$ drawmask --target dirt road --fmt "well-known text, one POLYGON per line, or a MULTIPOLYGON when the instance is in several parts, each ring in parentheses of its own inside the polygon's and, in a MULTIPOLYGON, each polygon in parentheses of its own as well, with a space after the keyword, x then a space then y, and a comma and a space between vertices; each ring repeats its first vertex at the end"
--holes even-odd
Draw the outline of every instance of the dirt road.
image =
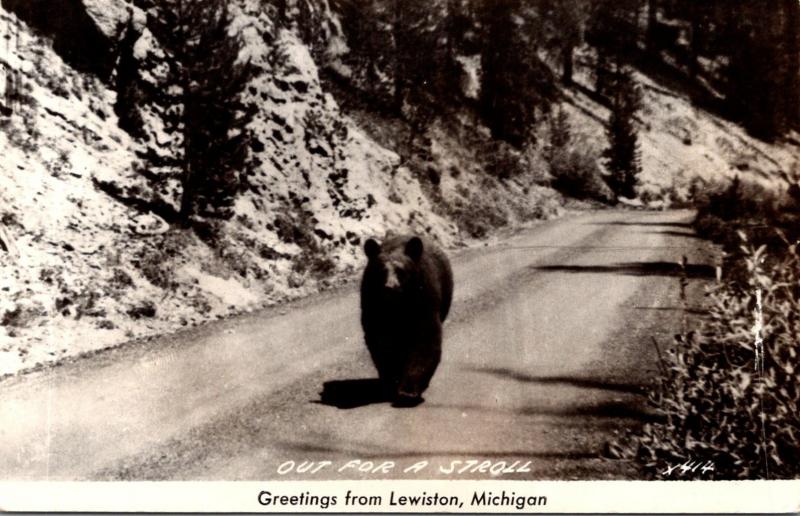
POLYGON ((602 458, 603 445, 615 432, 650 419, 642 387, 656 375, 658 364, 651 336, 665 349, 682 321, 679 259, 687 255, 693 284, 706 275, 711 258, 689 228, 690 213, 601 211, 554 220, 493 245, 454 254, 456 290, 452 314, 445 327, 444 357, 421 406, 399 410, 376 398, 374 372, 361 338, 356 286, 290 305, 205 326, 0 383, 0 479, 195 479, 490 478, 489 473, 453 468, 453 461, 486 460, 518 466, 502 478, 636 478, 634 464, 602 458), (286 461, 331 461, 316 472, 277 474, 286 461), (344 465, 353 460, 395 463, 386 473, 364 472, 344 465), (402 471, 421 460, 430 463, 417 474, 402 471))

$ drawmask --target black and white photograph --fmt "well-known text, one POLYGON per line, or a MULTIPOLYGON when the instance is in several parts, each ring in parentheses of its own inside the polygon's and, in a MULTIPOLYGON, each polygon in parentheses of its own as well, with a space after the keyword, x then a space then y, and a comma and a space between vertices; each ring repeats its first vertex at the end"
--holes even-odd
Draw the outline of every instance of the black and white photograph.
MULTIPOLYGON (((222 503, 256 512, 568 512, 621 506, 572 507, 584 486, 657 490, 762 486, 773 513, 800 508, 800 4, 794 0, 0 0, 0 506, 5 510, 210 510, 191 497, 160 501, 145 494, 98 506, 89 495, 66 506, 55 495, 17 506, 23 487, 35 481, 80 486, 167 486, 179 480, 213 495, 212 485, 254 486, 222 503)), ((652 494, 625 508, 694 508, 692 498, 652 494)), ((706 499, 729 511, 735 498, 714 495, 706 499)))

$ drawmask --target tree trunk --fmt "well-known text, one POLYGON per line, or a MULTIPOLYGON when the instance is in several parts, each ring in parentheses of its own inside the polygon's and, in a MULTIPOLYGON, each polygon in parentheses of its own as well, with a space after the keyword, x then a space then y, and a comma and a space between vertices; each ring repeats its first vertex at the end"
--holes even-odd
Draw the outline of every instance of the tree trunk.
POLYGON ((699 17, 696 13, 692 20, 691 27, 691 36, 689 53, 687 66, 689 75, 692 80, 698 76, 699 66, 698 60, 700 51, 700 36, 702 29, 699 17))
POLYGON ((800 130, 800 4, 795 0, 784 0, 785 16, 784 32, 786 57, 785 61, 787 78, 786 90, 787 120, 790 126, 800 130))
POLYGON ((657 0, 648 0, 647 15, 646 40, 645 44, 648 53, 654 55, 658 54, 659 50, 657 46, 655 35, 655 30, 657 22, 657 9, 658 7, 657 0))
POLYGON ((183 168, 181 180, 182 187, 182 191, 180 211, 180 220, 185 227, 188 227, 190 219, 193 213, 194 188, 193 185, 194 181, 191 156, 191 140, 188 127, 190 123, 187 114, 189 107, 188 80, 184 84, 183 117, 184 121, 183 138, 183 168))
MULTIPOLYGON (((182 190, 179 218, 183 227, 188 227, 193 213, 194 181, 192 169, 190 127, 191 127, 190 114, 191 94, 190 90, 191 84, 190 72, 187 67, 189 66, 185 53, 179 56, 180 76, 180 85, 182 89, 182 98, 183 108, 182 115, 183 149, 181 182, 182 190)), ((179 27, 183 27, 186 16, 183 2, 179 1, 177 5, 180 20, 179 27)), ((180 41, 186 41, 186 35, 182 33, 180 41)))
POLYGON ((405 83, 403 61, 407 56, 402 56, 403 47, 401 43, 403 37, 401 26, 402 21, 401 18, 402 0, 394 0, 393 9, 394 9, 393 16, 392 32, 394 48, 394 90, 393 107, 397 116, 402 116, 405 90, 405 83))
POLYGON ((573 78, 573 55, 574 47, 571 45, 566 45, 562 47, 561 57, 562 61, 562 82, 566 85, 571 85, 573 78))

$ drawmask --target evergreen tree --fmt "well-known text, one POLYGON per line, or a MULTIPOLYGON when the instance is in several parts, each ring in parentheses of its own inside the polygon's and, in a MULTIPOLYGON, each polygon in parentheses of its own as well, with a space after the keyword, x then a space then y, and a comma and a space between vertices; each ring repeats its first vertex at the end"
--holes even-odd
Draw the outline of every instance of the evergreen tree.
POLYGON ((346 56, 346 61, 350 71, 344 79, 348 80, 350 86, 363 92, 362 99, 370 104, 374 110, 389 112, 395 109, 395 85, 386 79, 393 78, 395 47, 392 31, 393 19, 392 0, 332 0, 336 12, 340 15, 350 51, 346 56))
POLYGON ((478 50, 473 48, 463 51, 465 41, 475 25, 469 0, 333 0, 333 6, 342 19, 350 51, 346 57, 349 68, 346 78, 351 86, 363 91, 373 107, 405 119, 417 127, 450 104, 458 100, 460 69, 457 58, 462 53, 474 53, 478 50))
POLYGON ((182 189, 180 219, 187 224, 194 215, 226 217, 242 182, 248 149, 249 133, 246 127, 253 114, 241 102, 241 95, 252 72, 250 65, 237 62, 241 44, 238 38, 229 34, 230 16, 226 0, 162 0, 148 18, 148 26, 161 45, 169 68, 161 100, 165 104, 165 126, 180 135, 182 151, 178 159, 182 189))
POLYGON ((127 26, 118 46, 118 57, 115 86, 117 96, 114 106, 114 110, 118 117, 120 127, 134 137, 139 138, 144 136, 144 124, 139 109, 140 105, 144 102, 144 94, 140 87, 140 81, 138 63, 134 55, 134 47, 141 34, 134 26, 132 13, 128 21, 127 26))
POLYGON ((607 130, 609 141, 609 146, 604 153, 605 163, 610 173, 607 182, 612 191, 619 197, 633 198, 636 194, 635 189, 641 169, 637 130, 635 124, 635 116, 641 105, 641 93, 628 68, 623 66, 616 72, 614 80, 614 89, 611 105, 611 116, 607 130))
POLYGON ((713 12, 714 2, 707 0, 694 0, 687 5, 688 12, 691 25, 690 40, 690 49, 688 65, 689 74, 692 79, 696 78, 699 72, 699 58, 708 45, 709 28, 713 19, 713 12))
POLYGON ((642 5, 642 0, 594 0, 591 9, 586 36, 588 42, 596 48, 597 58, 595 65, 595 90, 602 95, 611 97, 615 89, 613 82, 623 64, 632 62, 637 58, 639 35, 638 20, 642 5))
POLYGON ((727 83, 726 100, 733 113, 754 136, 771 141, 788 131, 797 122, 798 68, 800 64, 800 54, 798 50, 798 3, 786 1, 771 5, 745 3, 730 15, 726 50, 729 56, 729 67, 727 71, 727 83))
POLYGON ((555 78, 551 70, 540 58, 537 51, 540 47, 542 34, 541 25, 531 18, 532 13, 521 0, 483 0, 480 17, 483 33, 481 55, 481 90, 480 107, 482 116, 491 130, 493 138, 505 140, 515 146, 521 146, 527 139, 536 119, 536 111, 547 112, 558 94, 555 78))
POLYGON ((546 156, 548 160, 552 162, 560 151, 568 146, 572 138, 568 114, 563 107, 559 106, 558 110, 549 118, 549 136, 546 149, 546 156))
POLYGON ((436 74, 438 68, 443 64, 440 60, 443 56, 439 42, 444 25, 446 4, 440 0, 392 0, 392 35, 394 46, 394 67, 393 71, 394 89, 394 107, 397 114, 402 117, 404 106, 407 100, 417 103, 430 103, 435 96, 436 74))
POLYGON ((784 11, 783 42, 783 47, 785 63, 786 85, 785 87, 786 111, 788 125, 792 128, 800 130, 800 3, 793 0, 782 0, 781 4, 784 11))
POLYGON ((657 40, 657 34, 658 14, 659 4, 658 0, 647 0, 647 22, 645 36, 645 47, 648 53, 652 56, 657 56, 660 49, 660 46, 657 40))
POLYGON ((574 50, 583 42, 584 32, 590 11, 589 4, 586 0, 545 0, 541 5, 542 13, 546 22, 546 27, 549 41, 548 46, 556 51, 561 67, 561 80, 566 85, 570 85, 572 81, 574 64, 573 59, 574 50))
MULTIPOLYGON (((679 64, 684 65, 690 87, 700 94, 695 98, 712 100, 721 94, 724 98, 724 107, 730 117, 744 125, 750 133, 766 140, 773 140, 800 124, 800 4, 795 0, 777 0, 773 2, 746 0, 649 0, 648 16, 649 22, 647 45, 652 57, 662 50, 670 52, 679 64), (657 12, 670 21, 669 25, 657 23, 657 12), (723 66, 703 66, 704 61, 723 66)), ((602 3, 611 0, 595 0, 602 3)))

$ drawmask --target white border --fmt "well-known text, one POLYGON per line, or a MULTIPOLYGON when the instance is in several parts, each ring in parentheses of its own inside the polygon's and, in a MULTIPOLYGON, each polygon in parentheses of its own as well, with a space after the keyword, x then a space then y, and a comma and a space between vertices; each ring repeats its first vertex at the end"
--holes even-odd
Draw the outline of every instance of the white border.
POLYGON ((370 481, 162 482, 22 482, 0 481, 0 511, 56 511, 149 512, 295 512, 334 513, 357 512, 426 513, 439 512, 486 513, 797 513, 800 509, 800 480, 770 481, 460 481, 376 480, 370 481), (519 497, 547 497, 546 505, 527 506, 520 511, 514 505, 496 506, 472 506, 470 502, 474 491, 492 491, 496 496, 503 491, 519 497), (317 505, 260 505, 259 494, 263 491, 289 496, 307 493, 318 496, 337 496, 337 503, 324 509, 317 505), (401 497, 436 493, 440 496, 457 496, 465 503, 460 509, 435 506, 402 506, 389 504, 392 493, 396 502, 401 497), (381 506, 344 506, 343 498, 348 490, 360 495, 381 496, 381 506))

